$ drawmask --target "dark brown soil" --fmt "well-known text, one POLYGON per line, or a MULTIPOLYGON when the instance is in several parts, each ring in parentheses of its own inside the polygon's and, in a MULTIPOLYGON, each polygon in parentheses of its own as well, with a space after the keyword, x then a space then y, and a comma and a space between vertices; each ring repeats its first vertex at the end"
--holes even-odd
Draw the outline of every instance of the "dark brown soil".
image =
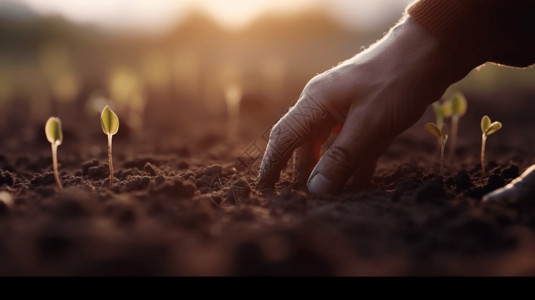
POLYGON ((535 93, 510 93, 499 95, 469 95, 469 112, 461 121, 457 155, 446 162, 444 173, 440 176, 436 140, 423 129, 422 124, 435 119, 430 111, 414 126, 397 139, 380 161, 371 187, 361 188, 349 186, 337 196, 314 197, 292 189, 290 168, 286 169, 274 193, 262 195, 254 189, 255 174, 237 160, 254 141, 263 149, 262 126, 249 119, 242 119, 240 138, 233 142, 226 137, 224 119, 206 123, 185 120, 182 130, 165 132, 148 129, 141 133, 135 133, 122 126, 114 142, 115 177, 113 187, 109 187, 105 135, 100 132, 98 120, 84 128, 77 128, 68 119, 64 120, 65 141, 59 148, 60 172, 64 190, 57 190, 52 172, 50 146, 44 137, 44 120, 34 120, 20 129, 5 129, 0 136, 3 142, 0 161, 0 275, 386 275, 535 275, 535 201, 481 204, 483 194, 507 184, 533 162, 535 145, 530 129, 534 126, 535 93), (481 176, 479 161, 480 138, 479 121, 483 113, 503 122, 504 128, 488 139, 488 176, 481 176))

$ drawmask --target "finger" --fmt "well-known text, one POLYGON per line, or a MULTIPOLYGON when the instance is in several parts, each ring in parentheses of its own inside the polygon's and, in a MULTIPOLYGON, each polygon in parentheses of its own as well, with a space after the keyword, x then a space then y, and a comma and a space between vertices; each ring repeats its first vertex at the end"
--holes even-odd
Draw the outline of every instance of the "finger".
MULTIPOLYGON (((371 158, 362 159, 360 164, 356 168, 355 172, 353 174, 350 179, 350 184, 360 186, 366 186, 370 184, 372 176, 375 171, 376 167, 376 158, 370 157, 371 158)), ((341 124, 333 129, 330 135, 321 146, 320 157, 332 146, 341 129, 341 124)))
POLYGON ((320 157, 320 151, 326 136, 330 133, 328 129, 326 130, 321 130, 313 134, 315 136, 308 139, 299 147, 294 151, 293 162, 294 171, 293 174, 293 184, 295 189, 302 189, 306 188, 306 183, 311 172, 315 165, 318 161, 320 157))
POLYGON ((518 186, 517 186, 510 184, 483 195, 482 202, 493 202, 493 201, 497 202, 512 201, 516 200, 519 196, 519 190, 518 186))
POLYGON ((528 199, 532 199, 535 194, 535 165, 532 165, 527 169, 518 177, 505 186, 501 188, 495 190, 485 195, 482 199, 483 202, 502 201, 514 201, 528 199))
POLYGON ((257 180, 257 188, 272 188, 279 179, 281 170, 286 164, 295 149, 304 143, 314 129, 324 126, 328 127, 332 125, 331 119, 325 107, 321 105, 318 101, 309 96, 306 92, 303 92, 300 98, 297 102, 274 126, 270 134, 269 141, 261 163, 257 180))
POLYGON ((317 194, 329 194, 334 192, 344 185, 352 174, 357 170, 356 180, 369 180, 373 174, 375 162, 379 156, 387 147, 392 139, 391 135, 382 135, 380 128, 376 128, 371 125, 376 123, 368 118, 373 118, 373 114, 357 113, 353 111, 349 115, 345 122, 339 135, 336 139, 333 144, 324 154, 312 172, 307 183, 308 190, 312 193, 317 194), (377 135, 381 136, 379 139, 377 135))
POLYGON ((306 189, 306 183, 314 167, 318 162, 320 158, 334 142, 341 129, 342 125, 339 124, 330 130, 325 128, 313 136, 317 137, 315 141, 314 140, 306 142, 295 150, 294 155, 294 189, 306 189))
POLYGON ((339 133, 339 130, 336 134, 332 132, 330 134, 325 140, 320 149, 320 153, 319 157, 321 157, 332 145, 336 139, 336 138, 339 133))

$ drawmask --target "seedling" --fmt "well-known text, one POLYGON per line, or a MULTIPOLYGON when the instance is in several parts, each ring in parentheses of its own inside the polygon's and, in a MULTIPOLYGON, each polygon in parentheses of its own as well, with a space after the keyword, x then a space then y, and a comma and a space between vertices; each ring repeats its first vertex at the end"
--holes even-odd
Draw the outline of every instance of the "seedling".
POLYGON ((444 123, 444 119, 450 117, 452 114, 452 105, 451 100, 450 100, 442 102, 438 101, 437 101, 432 104, 432 106, 436 116, 436 125, 440 128, 444 123))
POLYGON ((225 98, 227 106, 228 120, 228 134, 230 139, 234 139, 238 136, 238 131, 240 108, 240 103, 242 99, 242 91, 241 87, 237 84, 229 84, 225 89, 225 98))
POLYGON ((457 136, 459 119, 466 113, 467 108, 467 104, 466 99, 462 93, 456 93, 451 100, 451 130, 450 134, 451 136, 449 147, 449 158, 451 159, 455 152, 457 140, 457 136))
POLYGON ((57 150, 58 146, 62 144, 63 136, 62 131, 61 120, 56 117, 50 117, 47 121, 45 125, 45 132, 47 139, 51 144, 53 165, 54 177, 59 189, 62 189, 62 185, 59 178, 57 158, 57 150))
POLYGON ((494 133, 502 128, 502 123, 497 121, 493 122, 491 122, 491 120, 488 115, 484 115, 481 121, 482 139, 481 156, 481 160, 482 176, 485 176, 485 151, 486 141, 488 136, 494 133))
POLYGON ((116 114, 110 109, 108 105, 102 110, 101 117, 101 124, 103 131, 108 137, 108 157, 109 167, 110 173, 109 182, 110 188, 113 183, 113 174, 112 151, 112 136, 118 132, 119 124, 119 120, 116 114))
POLYGON ((441 146, 441 152, 440 156, 441 158, 440 171, 442 174, 443 170, 444 156, 444 151, 447 140, 448 139, 447 128, 446 124, 443 124, 439 127, 437 124, 433 123, 428 123, 426 124, 425 125, 425 129, 432 134, 437 137, 439 142, 441 146))

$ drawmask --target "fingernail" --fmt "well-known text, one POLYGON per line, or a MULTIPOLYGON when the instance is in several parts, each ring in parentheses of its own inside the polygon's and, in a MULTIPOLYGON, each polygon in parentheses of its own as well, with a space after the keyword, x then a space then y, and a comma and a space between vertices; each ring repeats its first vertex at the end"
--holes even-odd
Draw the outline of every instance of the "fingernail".
POLYGON ((328 194, 332 192, 334 188, 334 185, 331 180, 330 180, 322 174, 318 172, 318 173, 314 174, 308 181, 307 186, 310 193, 317 194, 328 194))
POLYGON ((501 201, 516 200, 520 197, 519 190, 519 186, 517 182, 517 185, 507 185, 504 187, 495 190, 483 196, 482 201, 483 202, 501 201))

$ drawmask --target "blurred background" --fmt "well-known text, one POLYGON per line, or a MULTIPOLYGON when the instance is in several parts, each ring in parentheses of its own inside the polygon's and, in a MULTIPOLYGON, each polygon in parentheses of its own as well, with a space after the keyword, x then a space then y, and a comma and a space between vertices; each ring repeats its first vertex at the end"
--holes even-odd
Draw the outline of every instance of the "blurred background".
MULTIPOLYGON (((0 0, 0 85, 1 131, 6 135, 35 123, 39 130, 50 115, 62 117, 64 128, 94 127, 95 132, 100 131, 96 118, 105 104, 111 104, 121 118, 121 132, 152 132, 196 136, 199 130, 219 130, 222 123, 234 119, 238 120, 230 129, 248 142, 255 138, 294 102, 309 79, 355 54, 381 37, 399 19, 410 0, 106 0, 0 0)), ((535 69, 522 70, 486 64, 453 87, 467 93, 500 94, 507 95, 508 91, 527 89, 534 85, 535 69)))

